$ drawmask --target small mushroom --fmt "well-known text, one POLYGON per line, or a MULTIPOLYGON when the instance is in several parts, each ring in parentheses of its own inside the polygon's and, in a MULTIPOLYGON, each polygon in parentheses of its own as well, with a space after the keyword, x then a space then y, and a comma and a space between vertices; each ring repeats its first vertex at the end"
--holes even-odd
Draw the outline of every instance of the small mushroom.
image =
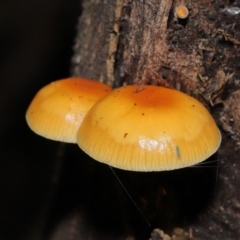
POLYGON ((187 18, 189 13, 188 9, 184 6, 178 6, 175 11, 175 16, 178 18, 183 19, 187 18))
POLYGON ((94 105, 87 114, 82 123, 77 134, 77 142, 80 148, 94 159, 120 169, 136 171, 157 171, 178 169, 196 164, 206 159, 218 150, 221 140, 221 134, 212 117, 205 107, 195 99, 179 91, 157 86, 138 86, 134 85, 120 88, 113 91, 94 105))
POLYGON ((101 83, 97 81, 80 78, 69 78, 66 79, 55 81, 44 87, 38 92, 32 101, 26 113, 26 119, 29 126, 34 132, 44 137, 55 140, 72 143, 76 143, 76 133, 82 121, 86 114, 93 105, 111 91, 111 88, 105 84, 101 83))

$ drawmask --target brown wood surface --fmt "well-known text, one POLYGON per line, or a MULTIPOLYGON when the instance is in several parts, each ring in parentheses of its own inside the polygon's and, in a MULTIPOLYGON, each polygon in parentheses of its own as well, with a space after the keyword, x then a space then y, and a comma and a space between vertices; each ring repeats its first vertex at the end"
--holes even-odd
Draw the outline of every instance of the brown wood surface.
MULTIPOLYGON (((86 203, 81 203, 76 213, 71 216, 69 221, 65 218, 65 228, 60 223, 56 223, 58 227, 52 239, 80 239, 81 231, 80 225, 84 222, 85 230, 85 239, 127 239, 149 239, 153 228, 160 228, 174 239, 197 239, 201 240, 212 239, 234 240, 240 239, 240 165, 239 161, 240 133, 240 91, 239 87, 240 75, 240 2, 223 0, 191 0, 103 0, 83 0, 82 5, 82 14, 79 19, 78 32, 74 46, 74 53, 71 71, 72 75, 86 77, 102 81, 116 87, 126 84, 142 84, 163 85, 178 89, 199 99, 212 113, 222 132, 223 140, 219 151, 210 160, 220 160, 216 163, 207 164, 208 168, 189 168, 175 171, 154 173, 138 173, 116 170, 118 175, 143 213, 150 223, 150 228, 130 201, 117 180, 112 177, 109 169, 104 165, 94 165, 95 161, 89 160, 90 168, 88 190, 82 194, 92 196, 92 203, 97 210, 92 216, 86 209, 86 203), (186 5, 189 10, 189 17, 184 20, 177 19, 174 14, 176 7, 181 4, 186 5), (102 181, 101 188, 110 188, 102 193, 95 193, 94 183, 102 181), (102 217, 95 214, 105 215, 108 220, 101 225, 102 217), (63 237, 64 229, 69 229, 70 235, 63 237), (91 225, 89 218, 94 218, 95 222, 91 225), (99 212, 100 207, 104 209, 99 212)), ((152 235, 152 240, 163 239, 155 231, 152 235)))

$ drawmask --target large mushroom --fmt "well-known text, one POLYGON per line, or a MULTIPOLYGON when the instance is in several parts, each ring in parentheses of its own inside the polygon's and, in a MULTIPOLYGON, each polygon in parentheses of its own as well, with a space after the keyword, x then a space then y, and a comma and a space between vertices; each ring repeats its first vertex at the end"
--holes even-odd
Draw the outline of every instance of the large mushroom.
POLYGON ((206 159, 216 152, 221 142, 221 134, 214 120, 206 108, 197 100, 179 91, 157 86, 138 86, 134 85, 120 88, 113 91, 94 105, 86 115, 77 133, 77 142, 80 148, 94 159, 114 167, 127 170, 138 171, 157 171, 178 169, 196 164, 206 159))

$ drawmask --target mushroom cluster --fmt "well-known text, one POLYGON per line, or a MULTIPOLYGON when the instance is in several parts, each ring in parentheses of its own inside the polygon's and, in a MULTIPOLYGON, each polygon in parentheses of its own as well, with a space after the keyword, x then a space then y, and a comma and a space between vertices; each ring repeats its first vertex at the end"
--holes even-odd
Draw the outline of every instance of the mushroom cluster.
POLYGON ((90 80, 73 78, 54 82, 40 90, 32 102, 27 112, 26 118, 31 129, 42 136, 55 140, 77 143, 81 149, 94 159, 120 169, 135 171, 158 171, 178 169, 196 164, 205 160, 218 150, 221 140, 221 134, 214 120, 206 108, 197 100, 179 91, 157 86, 147 86, 130 85, 113 90, 105 84, 90 80))

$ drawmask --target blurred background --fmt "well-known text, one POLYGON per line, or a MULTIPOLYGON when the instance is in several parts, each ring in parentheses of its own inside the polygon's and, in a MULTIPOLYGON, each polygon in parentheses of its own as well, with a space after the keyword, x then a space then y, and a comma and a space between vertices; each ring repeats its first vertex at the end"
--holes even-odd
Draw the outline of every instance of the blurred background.
POLYGON ((80 14, 80 0, 44 0, 40 1, 28 0, 0 0, 0 7, 0 114, 1 118, 0 123, 0 218, 0 239, 39 239, 42 234, 42 229, 45 222, 45 216, 52 193, 51 186, 55 163, 53 157, 59 144, 41 138, 31 132, 28 127, 25 120, 25 112, 32 98, 41 87, 52 81, 69 76, 70 62, 78 18, 80 14))

